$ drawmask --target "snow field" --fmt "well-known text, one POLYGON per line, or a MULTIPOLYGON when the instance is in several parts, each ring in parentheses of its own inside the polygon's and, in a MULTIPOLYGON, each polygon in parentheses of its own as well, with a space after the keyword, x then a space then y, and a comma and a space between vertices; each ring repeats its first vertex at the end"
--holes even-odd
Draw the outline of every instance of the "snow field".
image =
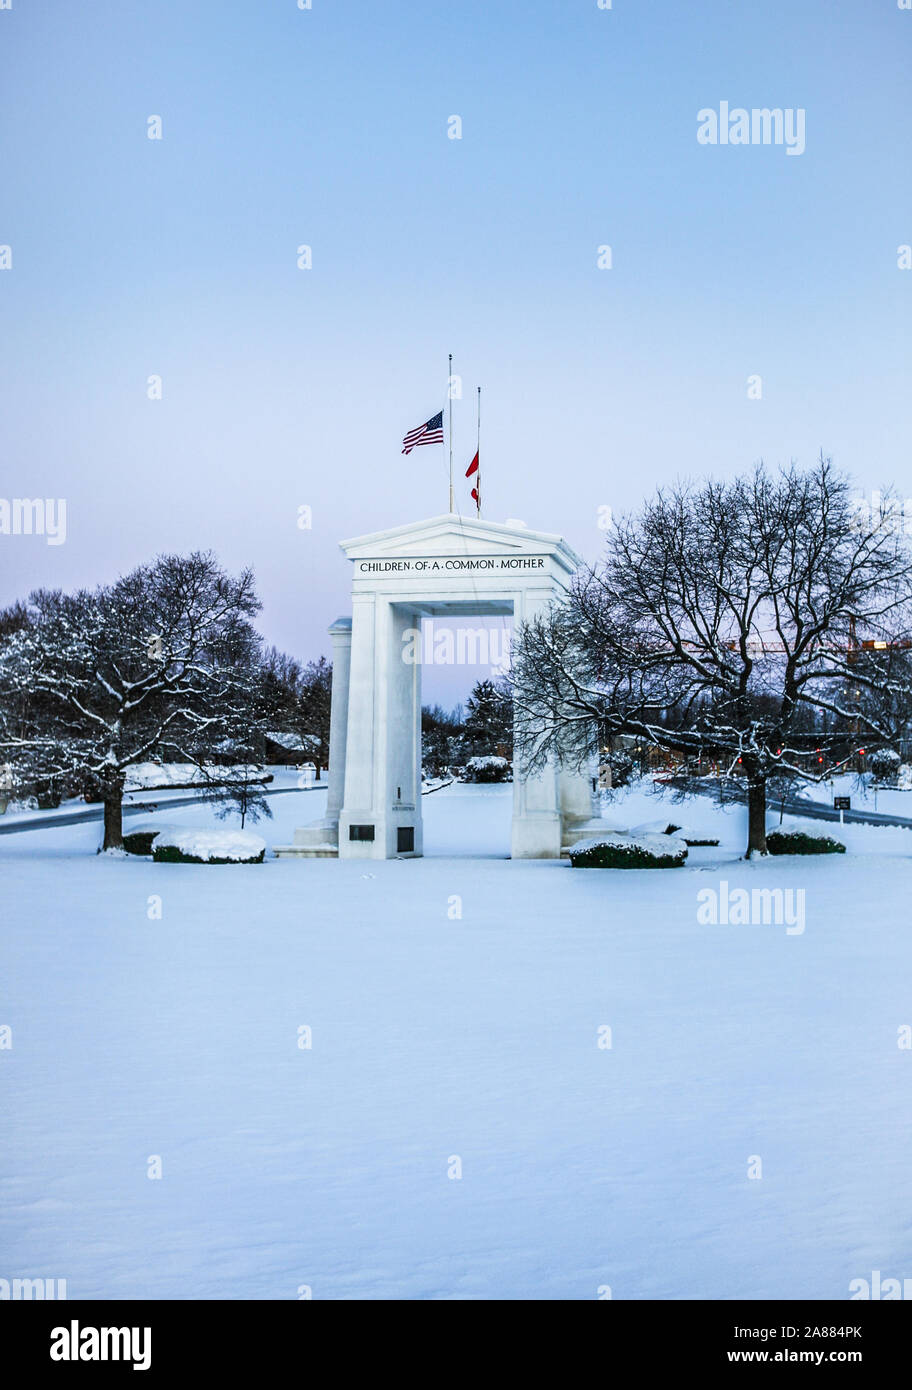
MULTIPOLYGON (((682 870, 580 872, 563 863, 507 861, 511 787, 453 786, 423 800, 428 858, 391 862, 275 861, 220 870, 93 855, 101 827, 88 823, 0 838, 5 917, 0 954, 0 1021, 12 1027, 13 1049, 0 1052, 6 1131, 0 1158, 2 1276, 66 1277, 69 1297, 295 1298, 306 1284, 317 1298, 594 1298, 608 1284, 615 1298, 846 1298, 852 1278, 912 1274, 912 1053, 897 1048, 897 1028, 910 1022, 912 836, 901 830, 830 826, 850 848, 845 856, 743 863, 744 808, 722 813, 701 797, 677 807, 636 792, 604 809, 619 829, 664 816, 721 839, 719 849, 692 849, 682 870), (696 893, 725 879, 732 886, 804 887, 808 926, 798 937, 777 926, 700 926, 696 893), (162 1179, 146 1176, 151 1155, 161 1156, 162 1179), (752 1155, 762 1158, 762 1180, 747 1178, 752 1155)), ((255 826, 269 844, 288 842, 295 826, 322 814, 324 792, 273 797, 274 819, 255 826)), ((207 806, 167 807, 163 823, 220 827, 207 806)))

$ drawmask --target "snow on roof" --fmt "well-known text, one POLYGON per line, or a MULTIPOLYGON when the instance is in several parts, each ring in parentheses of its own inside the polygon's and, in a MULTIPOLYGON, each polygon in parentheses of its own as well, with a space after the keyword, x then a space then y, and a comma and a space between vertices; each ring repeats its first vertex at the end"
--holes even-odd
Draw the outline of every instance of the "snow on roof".
POLYGON ((305 751, 319 740, 313 734, 307 734, 303 737, 292 733, 270 731, 263 734, 266 739, 290 751, 305 751))
POLYGON ((165 763, 143 762, 131 764, 126 768, 125 790, 128 791, 152 787, 159 787, 199 782, 205 779, 199 768, 193 763, 165 763))
POLYGON ((125 770, 125 792, 138 790, 205 785, 211 781, 221 782, 230 776, 240 780, 256 780, 264 770, 258 765, 240 765, 229 767, 213 765, 202 768, 192 763, 166 763, 145 762, 129 764, 125 770))

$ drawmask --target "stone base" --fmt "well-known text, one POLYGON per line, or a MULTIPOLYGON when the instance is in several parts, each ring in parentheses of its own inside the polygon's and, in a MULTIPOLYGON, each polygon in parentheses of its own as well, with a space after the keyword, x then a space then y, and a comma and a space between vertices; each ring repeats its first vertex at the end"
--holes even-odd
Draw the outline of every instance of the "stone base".
POLYGON ((561 841, 561 816, 555 812, 530 813, 520 817, 514 817, 511 829, 511 859, 524 859, 559 858, 561 841))
POLYGON ((304 858, 319 858, 338 857, 338 823, 330 821, 317 821, 303 827, 296 828, 294 832, 294 843, 289 846, 274 846, 275 857, 304 858))
POLYGON ((585 821, 576 821, 571 824, 565 825, 562 836, 561 857, 567 857, 567 852, 573 845, 607 831, 608 827, 602 817, 595 817, 585 821))

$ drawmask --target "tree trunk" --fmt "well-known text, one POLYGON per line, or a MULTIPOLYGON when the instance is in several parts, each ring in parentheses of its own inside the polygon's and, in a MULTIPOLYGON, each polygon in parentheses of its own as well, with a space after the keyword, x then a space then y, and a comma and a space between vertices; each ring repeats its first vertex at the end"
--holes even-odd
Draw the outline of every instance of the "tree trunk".
POLYGON ((122 779, 108 783, 104 786, 104 829, 103 850, 123 850, 122 800, 123 796, 124 780, 122 779))
POLYGON ((748 843, 745 858, 750 859, 754 854, 767 855, 766 832, 766 779, 761 777, 750 777, 748 783, 748 843))

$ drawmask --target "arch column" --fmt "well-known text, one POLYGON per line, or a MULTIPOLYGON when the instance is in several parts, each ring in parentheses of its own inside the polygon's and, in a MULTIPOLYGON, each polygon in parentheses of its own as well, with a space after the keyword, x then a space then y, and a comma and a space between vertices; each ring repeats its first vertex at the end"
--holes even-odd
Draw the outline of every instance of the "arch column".
POLYGON ((421 707, 421 663, 407 659, 416 647, 407 636, 421 622, 412 606, 370 592, 353 596, 352 640, 344 801, 339 821, 339 854, 341 858, 390 858, 400 854, 422 854, 420 721, 421 707))
POLYGON ((340 616, 328 629, 333 648, 333 667, 331 697, 330 740, 330 757, 326 814, 325 822, 337 826, 344 800, 352 635, 352 619, 340 616))
MULTIPOLYGON (((514 777, 513 816, 511 832, 511 858, 559 858, 561 853, 562 825, 559 772, 555 760, 551 758, 540 773, 526 775, 514 750, 514 777)), ((514 624, 526 623, 547 609, 554 597, 554 588, 549 583, 548 587, 527 588, 517 593, 514 599, 514 624)))

